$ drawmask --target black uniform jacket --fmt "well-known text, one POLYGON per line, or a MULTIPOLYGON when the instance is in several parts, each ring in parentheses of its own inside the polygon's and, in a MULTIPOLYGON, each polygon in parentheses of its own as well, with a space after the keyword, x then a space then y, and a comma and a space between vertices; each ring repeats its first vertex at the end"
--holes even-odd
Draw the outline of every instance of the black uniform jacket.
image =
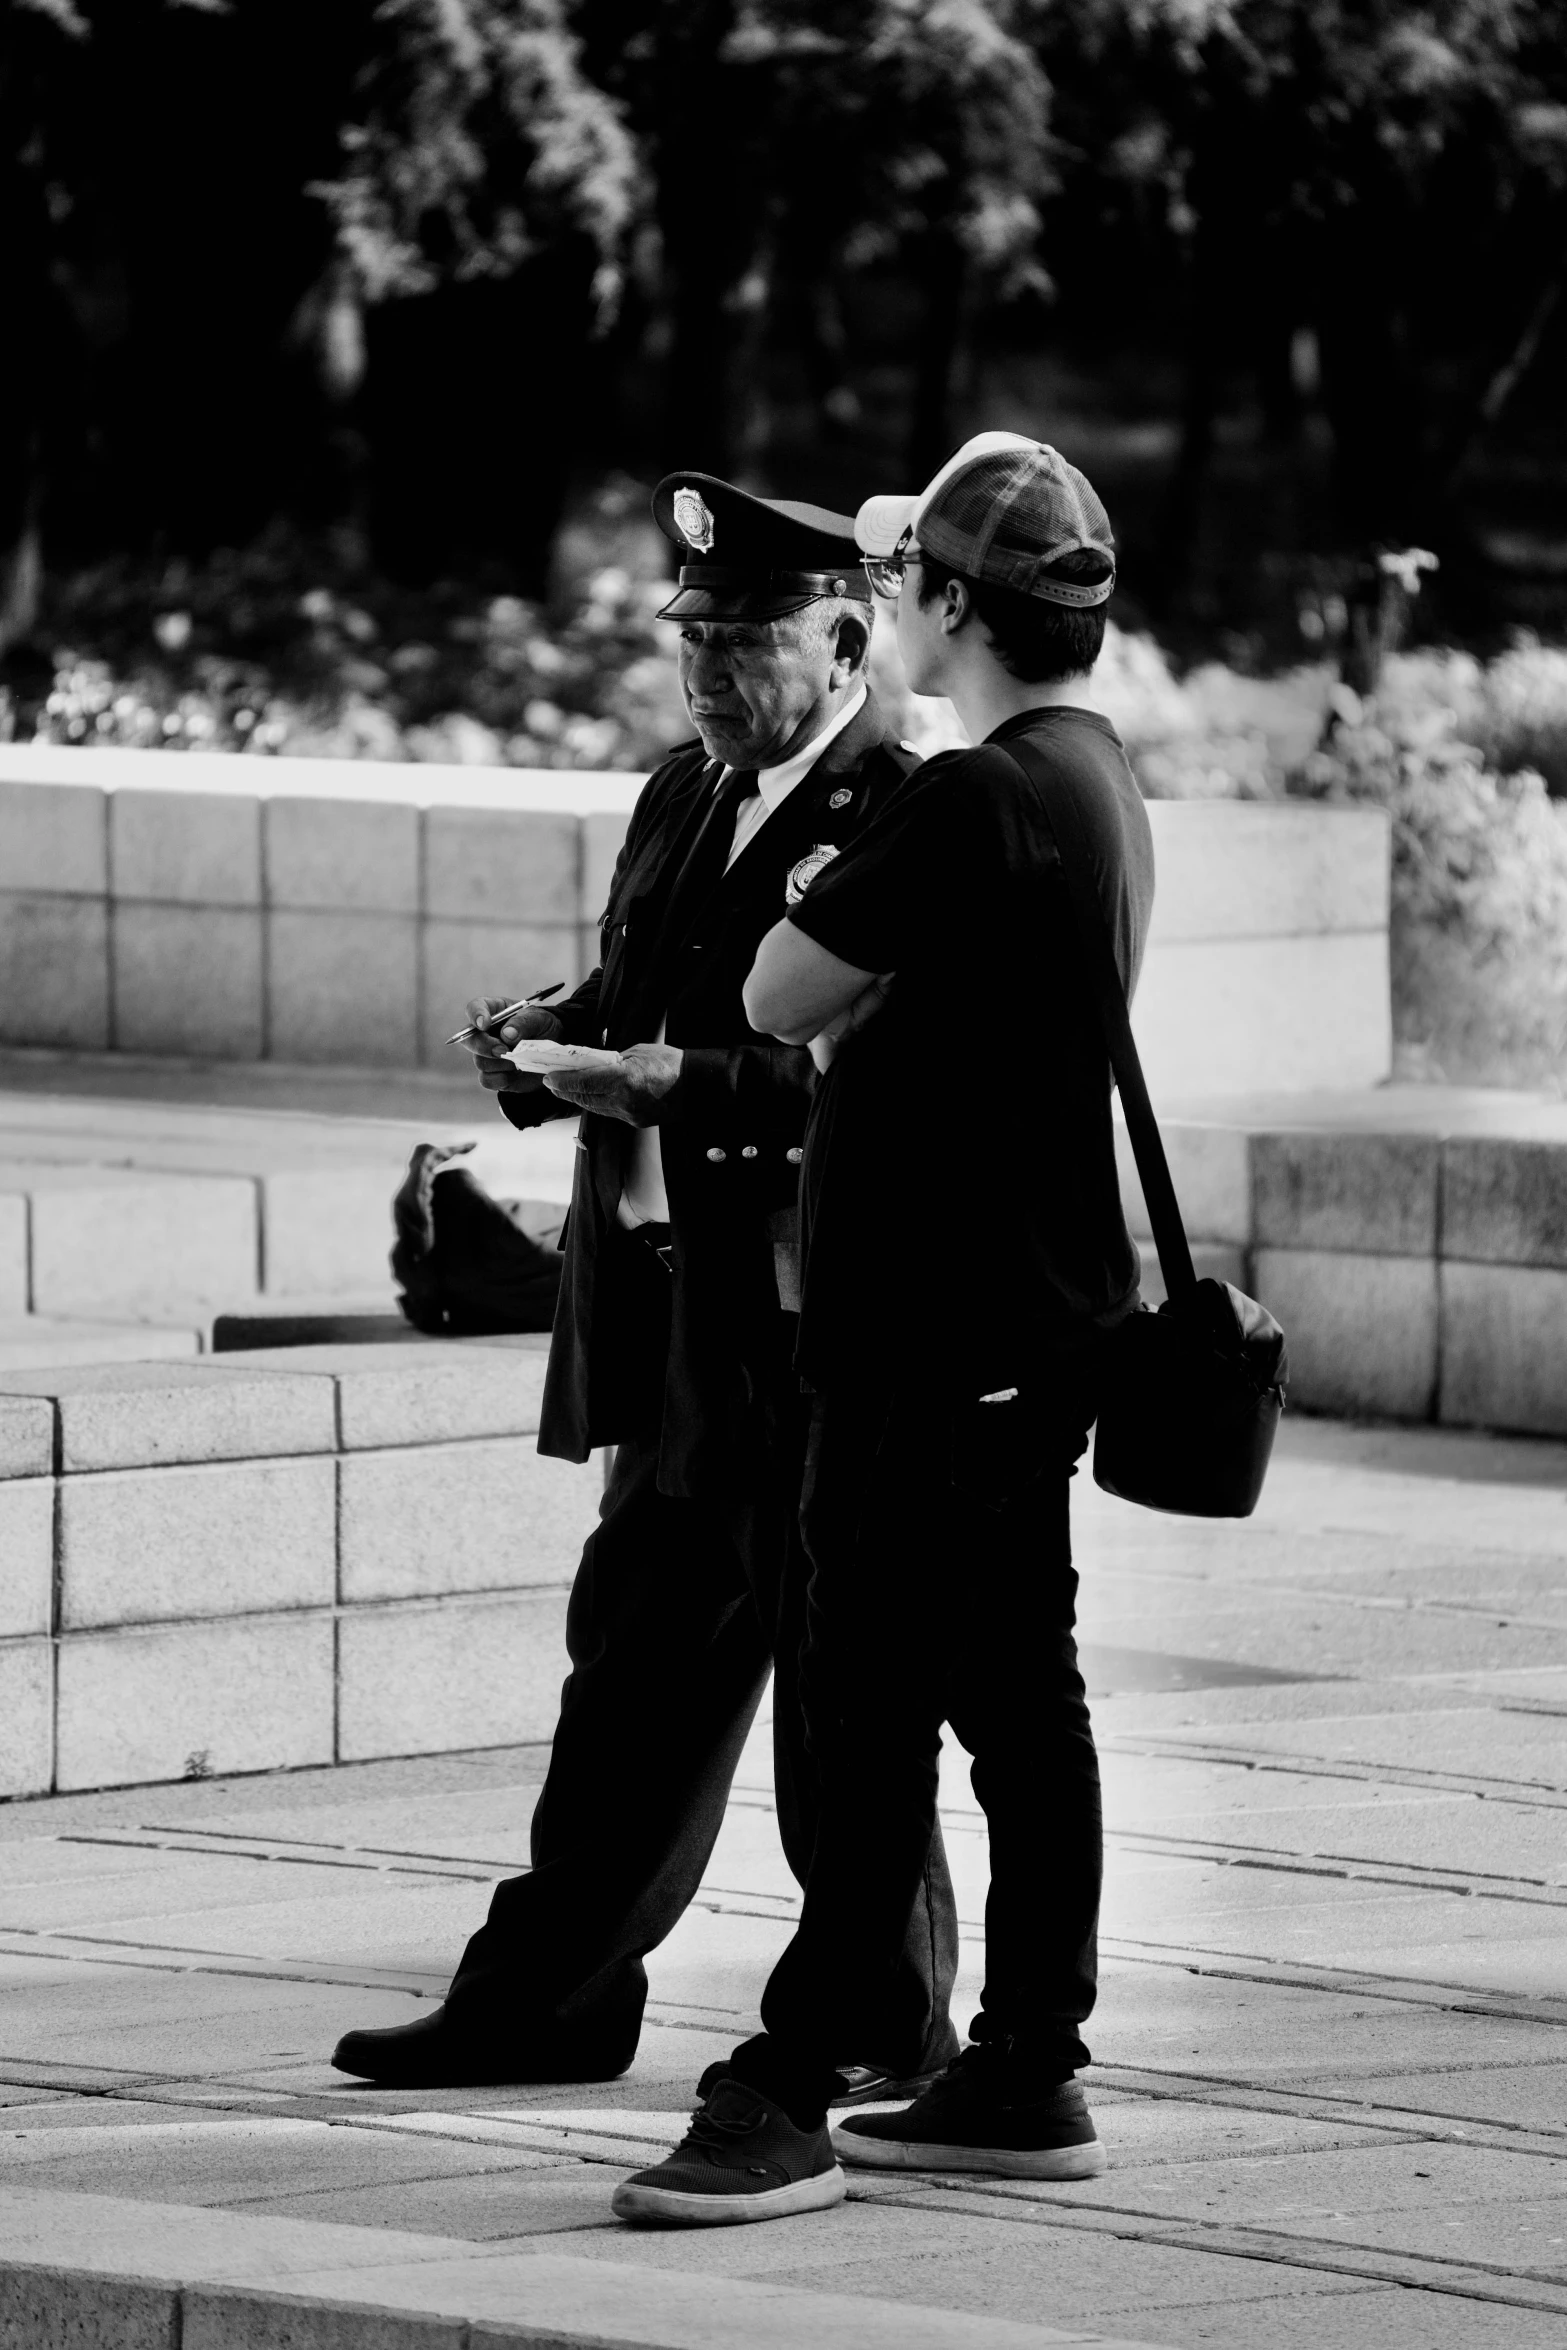
MULTIPOLYGON (((723 771, 697 743, 679 747, 651 776, 634 809, 602 920, 599 967, 559 1008, 565 1041, 621 1048, 653 1040, 664 1017, 667 1043, 683 1048, 682 1076, 664 1103, 660 1140, 672 1231, 672 1275, 612 1238, 635 1129, 618 1119, 583 1115, 539 1441, 541 1452, 581 1462, 594 1447, 647 1432, 649 1380, 664 1380, 660 1488, 677 1495, 756 1490, 765 1480, 775 1399, 791 1382, 792 1322, 780 1313, 770 1220, 796 1204, 800 1151, 816 1071, 807 1050, 782 1046, 749 1027, 740 995, 762 938, 786 912, 791 875, 819 849, 842 847, 916 766, 871 697, 703 899, 683 907, 675 936, 663 913, 709 811, 723 771), (673 1281, 668 1362, 648 1363, 648 1270, 673 1281)), ((575 1112, 545 1089, 499 1097, 508 1119, 522 1128, 575 1112)))

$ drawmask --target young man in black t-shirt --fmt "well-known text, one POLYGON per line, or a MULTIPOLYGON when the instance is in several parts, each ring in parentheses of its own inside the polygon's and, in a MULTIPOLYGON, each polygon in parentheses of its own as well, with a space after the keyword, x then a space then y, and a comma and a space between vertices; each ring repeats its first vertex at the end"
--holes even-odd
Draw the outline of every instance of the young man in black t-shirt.
MULTIPOLYGON (((896 599, 898 641, 913 690, 952 699, 976 747, 929 761, 890 809, 829 863, 763 944, 745 994, 753 1025, 814 1049, 826 1072, 812 1105, 802 1172, 804 1275, 798 1365, 815 1398, 802 1521, 813 1568, 804 1686, 824 1811, 799 1927, 765 1989, 762 2032, 707 2076, 690 2136, 671 2158, 616 2191, 622 2216, 693 2223, 781 2216, 841 2199, 844 2161, 1058 2179, 1095 2175, 1105 2160, 1074 2073, 1089 2059, 1080 2031, 1094 2003, 1101 1847, 1097 1761, 1075 1646, 1067 1487, 1096 1411, 1107 1335, 1138 1305, 1138 1257, 1121 1212, 1113 1148, 1110 1069, 1057 851, 1052 809, 1076 808, 1125 987, 1134 987, 1153 898, 1148 819, 1116 733, 1090 699, 1115 564, 1108 517, 1088 482, 1052 449, 1007 433, 967 443, 919 498, 870 500, 855 526, 874 587, 896 599), (825 2128, 834 2048, 902 2027, 886 1994, 932 1832, 942 1723, 967 1747, 991 1839, 985 1989, 969 2047, 913 2106, 825 2128)), ((918 2023, 911 2012, 903 2045, 873 2051, 893 2067, 909 2061, 918 2023)))

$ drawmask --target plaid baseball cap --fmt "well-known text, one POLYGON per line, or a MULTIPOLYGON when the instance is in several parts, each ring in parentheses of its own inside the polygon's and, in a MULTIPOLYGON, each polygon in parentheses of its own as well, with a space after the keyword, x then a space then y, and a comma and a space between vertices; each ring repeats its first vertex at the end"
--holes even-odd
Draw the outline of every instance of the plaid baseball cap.
POLYGON ((887 559, 913 541, 921 551, 940 558, 966 576, 1071 607, 1093 607, 1107 601, 1115 585, 1114 540, 1106 510, 1087 478, 1050 446, 1013 433, 994 431, 975 435, 950 457, 921 494, 872 497, 860 507, 855 523, 855 539, 864 556, 887 559), (1067 554, 1087 551, 1101 556, 1109 568, 1103 581, 1084 582, 1049 577, 1047 567, 1067 554))

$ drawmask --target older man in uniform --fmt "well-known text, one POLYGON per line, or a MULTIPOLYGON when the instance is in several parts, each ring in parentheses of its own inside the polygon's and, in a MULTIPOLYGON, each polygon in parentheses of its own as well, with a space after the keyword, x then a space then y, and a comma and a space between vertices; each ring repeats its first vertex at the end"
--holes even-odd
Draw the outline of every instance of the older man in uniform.
MULTIPOLYGON (((794 1364, 795 1200, 814 1062, 751 1028, 740 995, 761 939, 914 767, 866 689, 869 595, 849 519, 689 473, 670 476, 654 492, 654 517, 686 557, 664 617, 680 625, 680 683, 700 740, 678 748, 651 777, 635 808, 602 921, 600 965, 560 1010, 518 1013, 474 1042, 481 1078, 516 1126, 584 1112, 539 1450, 580 1463, 599 1445, 618 1448, 598 1527, 587 1542, 567 1614, 568 1676, 548 1775, 532 1821, 532 1873, 500 1884, 440 2009, 408 2025, 347 2034, 332 2059, 340 2069, 399 2086, 612 2078, 633 2060, 648 1987, 643 1957, 670 1932, 694 1894, 716 1839, 737 1759, 775 1663, 774 1768, 780 1835, 790 1868, 805 1882, 818 1812, 798 1690, 805 1570, 796 1527, 806 1421, 794 1364), (527 1077, 501 1055, 524 1036, 619 1049, 615 1068, 527 1077)), ((932 1842, 899 1963, 887 1978, 888 2044, 922 2049, 916 2076, 937 2072, 957 2047, 947 2008, 957 1956, 956 1912, 938 1829, 932 1842)), ((888 2078, 844 2046, 847 2096, 895 2093, 888 2078)), ((505 1007, 498 998, 469 1008, 484 1023, 505 1007)))

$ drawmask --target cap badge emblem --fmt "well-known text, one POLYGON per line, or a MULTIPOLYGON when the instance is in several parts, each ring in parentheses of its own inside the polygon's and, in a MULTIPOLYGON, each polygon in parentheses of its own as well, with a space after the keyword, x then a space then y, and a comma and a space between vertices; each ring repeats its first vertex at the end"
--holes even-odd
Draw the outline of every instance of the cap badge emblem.
POLYGON ((828 802, 829 809, 835 811, 839 810, 849 805, 852 799, 852 791, 847 788, 839 788, 832 793, 828 802))
POLYGON ((714 544, 714 517, 699 493, 687 486, 682 486, 673 493, 673 517, 677 528, 689 547, 696 552, 704 553, 712 551, 714 544))
POLYGON ((818 843, 792 868, 786 884, 786 904, 792 906, 800 903, 810 886, 829 862, 840 853, 836 845, 818 843))

